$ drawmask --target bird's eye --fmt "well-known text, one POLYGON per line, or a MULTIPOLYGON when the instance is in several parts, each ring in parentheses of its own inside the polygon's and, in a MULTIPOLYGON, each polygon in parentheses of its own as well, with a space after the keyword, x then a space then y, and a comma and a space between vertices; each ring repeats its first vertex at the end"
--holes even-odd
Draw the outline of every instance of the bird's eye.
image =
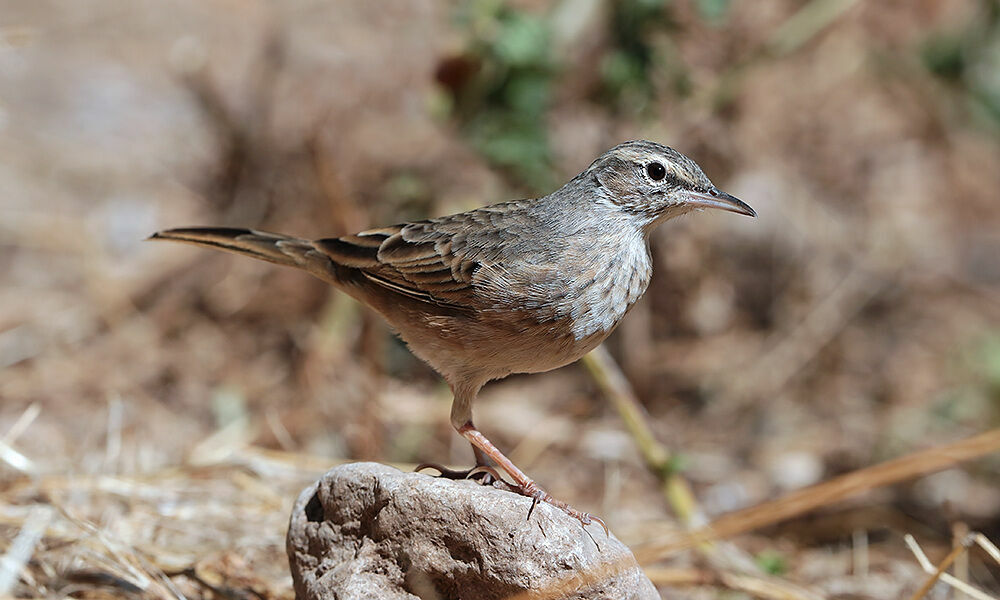
POLYGON ((666 175, 666 169, 660 162, 652 162, 646 166, 646 171, 649 177, 655 181, 660 181, 664 179, 666 175))

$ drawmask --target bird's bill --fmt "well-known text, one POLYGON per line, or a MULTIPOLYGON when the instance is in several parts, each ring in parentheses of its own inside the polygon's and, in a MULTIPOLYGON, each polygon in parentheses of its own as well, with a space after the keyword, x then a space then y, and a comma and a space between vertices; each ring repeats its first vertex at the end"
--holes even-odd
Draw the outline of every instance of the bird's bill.
POLYGON ((748 205, 734 196, 714 188, 708 192, 690 192, 686 193, 684 204, 697 208, 708 208, 719 209, 745 215, 752 217, 756 217, 756 212, 748 205))

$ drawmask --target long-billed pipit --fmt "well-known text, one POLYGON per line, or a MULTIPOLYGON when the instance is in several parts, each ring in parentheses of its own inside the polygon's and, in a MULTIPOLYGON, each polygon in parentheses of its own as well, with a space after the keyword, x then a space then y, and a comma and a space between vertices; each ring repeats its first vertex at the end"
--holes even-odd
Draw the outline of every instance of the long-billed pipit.
POLYGON ((500 203, 449 216, 373 229, 342 237, 308 240, 247 229, 215 228, 184 228, 161 231, 151 237, 212 247, 306 270, 381 313, 414 353, 444 377, 454 394, 450 423, 472 444, 478 466, 489 470, 488 458, 513 479, 515 492, 555 505, 586 524, 595 518, 551 497, 519 469, 472 424, 472 404, 483 384, 512 374, 544 372, 575 361, 605 340, 647 288, 652 273, 648 234, 658 223, 699 208, 716 208, 755 217, 754 210, 740 200, 717 189, 694 161, 666 146, 647 141, 628 141, 609 150, 557 191, 540 198, 500 203))

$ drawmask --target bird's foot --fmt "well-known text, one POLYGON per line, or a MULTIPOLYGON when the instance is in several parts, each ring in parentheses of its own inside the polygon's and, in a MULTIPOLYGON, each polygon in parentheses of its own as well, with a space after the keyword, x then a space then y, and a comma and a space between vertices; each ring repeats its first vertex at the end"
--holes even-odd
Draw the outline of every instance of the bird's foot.
POLYGON ((438 477, 454 480, 461 480, 468 479, 477 480, 484 485, 494 485, 498 482, 504 482, 495 469, 487 465, 477 465, 469 469, 463 470, 450 469, 441 465, 434 463, 422 463, 415 468, 413 472, 418 472, 429 468, 439 471, 438 477))
POLYGON ((525 485, 512 484, 506 483, 509 490, 532 499, 532 504, 528 512, 528 518, 530 519, 531 514, 535 507, 539 502, 544 502, 553 506, 561 510, 570 516, 580 521, 582 525, 586 526, 595 522, 601 525, 605 532, 606 536, 610 534, 605 522, 600 518, 589 513, 581 511, 564 502, 553 497, 538 486, 534 481, 528 480, 525 485))
POLYGON ((511 483, 496 476, 495 487, 501 487, 532 499, 533 501, 528 513, 529 518, 536 505, 540 502, 545 502, 561 510, 570 516, 578 520, 585 526, 595 522, 599 523, 609 536, 608 528, 603 520, 588 513, 577 510, 565 502, 556 499, 542 489, 532 480, 519 469, 490 442, 473 424, 470 420, 456 430, 471 443, 476 451, 477 459, 482 455, 496 463, 515 483, 511 483))

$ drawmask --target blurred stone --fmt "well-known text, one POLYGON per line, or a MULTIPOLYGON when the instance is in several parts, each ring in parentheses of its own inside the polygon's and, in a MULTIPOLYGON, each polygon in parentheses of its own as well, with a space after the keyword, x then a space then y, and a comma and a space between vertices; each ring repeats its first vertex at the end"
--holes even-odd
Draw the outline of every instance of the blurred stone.
POLYGON ((964 518, 989 520, 995 515, 996 507, 1000 505, 1000 492, 993 481, 981 481, 962 469, 952 468, 925 477, 916 482, 914 489, 916 499, 925 506, 935 511, 948 510, 952 514, 961 514, 964 518))
POLYGON ((706 277, 692 295, 687 306, 687 321, 702 335, 709 335, 721 332, 729 328, 733 318, 735 295, 735 289, 730 281, 717 277, 706 277))
POLYGON ((467 600, 504 598, 528 590, 538 590, 561 579, 603 568, 610 568, 620 561, 628 567, 590 586, 574 585, 557 597, 580 599, 659 599, 655 588, 638 567, 630 551, 615 538, 606 536, 600 525, 591 525, 585 532, 578 521, 549 505, 539 504, 527 519, 530 499, 470 481, 451 481, 371 463, 357 463, 336 467, 301 493, 292 513, 287 539, 287 550, 297 597, 301 600, 460 598, 467 600))
POLYGON ((709 514, 721 514, 744 508, 750 504, 750 495, 742 484, 731 481, 725 481, 711 486, 703 493, 702 502, 703 509, 709 514))
POLYGON ((815 454, 803 451, 789 451, 781 453, 774 457, 767 466, 771 478, 774 483, 785 490, 799 489, 816 483, 823 477, 824 467, 822 460, 815 454))
POLYGON ((634 441, 626 432, 619 428, 613 428, 591 427, 582 432, 580 439, 580 445, 587 456, 604 461, 630 461, 637 464, 640 460, 636 452, 634 441))

